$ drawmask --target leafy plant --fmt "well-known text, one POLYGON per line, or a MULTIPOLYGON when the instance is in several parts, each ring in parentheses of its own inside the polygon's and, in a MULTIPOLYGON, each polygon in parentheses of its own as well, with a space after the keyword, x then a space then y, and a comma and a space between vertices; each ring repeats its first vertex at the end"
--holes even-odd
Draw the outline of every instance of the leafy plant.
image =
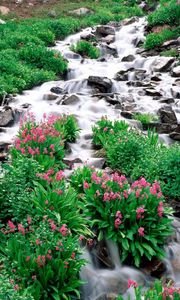
POLYGON ((86 56, 93 59, 97 59, 100 55, 100 51, 97 47, 93 46, 90 42, 86 41, 80 41, 75 45, 71 46, 71 50, 77 53, 78 53, 84 57, 85 56, 86 56))
POLYGON ((149 50, 154 48, 157 47, 161 46, 166 40, 174 39, 178 37, 180 32, 180 27, 178 27, 174 29, 165 29, 163 30, 159 33, 149 33, 151 34, 147 35, 146 40, 144 45, 145 49, 149 50))
POLYGON ((134 115, 134 119, 139 121, 144 125, 146 125, 150 123, 150 122, 157 121, 158 119, 157 117, 148 113, 147 114, 145 113, 143 114, 137 113, 134 115))
MULTIPOLYGON (((128 279, 128 287, 134 287, 135 289, 135 300, 141 300, 143 296, 143 299, 146 300, 150 300, 148 299, 155 300, 171 300, 169 299, 179 300, 180 298, 180 292, 179 288, 175 288, 175 287, 169 284, 167 286, 163 286, 162 282, 157 280, 154 284, 153 287, 145 291, 143 291, 142 287, 139 286, 138 287, 136 282, 130 279, 129 281, 128 279)), ((118 296, 117 300, 121 300, 125 299, 121 296, 118 296)), ((130 295, 128 300, 132 300, 131 299, 130 295)))
MULTIPOLYGON (((164 199, 158 182, 154 182, 152 185, 142 178, 129 185, 125 176, 115 173, 109 176, 105 173, 101 174, 94 172, 91 176, 91 183, 83 182, 85 197, 87 203, 85 210, 86 215, 90 220, 91 227, 96 226, 107 238, 111 239, 118 244, 121 254, 121 260, 131 262, 137 266, 142 262, 143 256, 150 260, 155 256, 162 258, 164 254, 163 248, 166 238, 172 233, 171 220, 167 215, 166 209, 164 206, 164 199)), ((99 236, 103 236, 101 233, 99 236)))

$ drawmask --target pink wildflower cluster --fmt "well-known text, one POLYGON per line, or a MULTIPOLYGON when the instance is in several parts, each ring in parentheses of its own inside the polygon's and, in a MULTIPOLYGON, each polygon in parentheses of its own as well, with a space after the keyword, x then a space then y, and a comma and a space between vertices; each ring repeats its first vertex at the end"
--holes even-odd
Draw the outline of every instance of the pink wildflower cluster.
POLYGON ((144 213, 145 211, 144 207, 140 207, 136 209, 136 218, 139 219, 143 219, 144 217, 143 213, 144 213))
POLYGON ((48 218, 49 225, 52 231, 59 231, 62 235, 63 236, 67 236, 68 232, 68 229, 66 224, 63 224, 59 229, 57 226, 54 221, 55 220, 49 219, 48 218))
POLYGON ((161 187, 160 189, 160 184, 156 181, 155 181, 150 188, 150 193, 153 195, 155 195, 159 198, 163 197, 162 196, 161 187))
POLYGON ((144 234, 144 227, 140 227, 138 230, 139 237, 140 236, 142 236, 143 238, 144 234))
POLYGON ((128 279, 128 288, 133 287, 135 288, 139 286, 138 285, 137 282, 131 279, 128 279))
POLYGON ((25 115, 24 120, 21 120, 20 125, 20 131, 19 136, 15 141, 15 148, 20 151, 23 155, 29 155, 34 156, 42 154, 49 154, 47 155, 53 156, 56 150, 55 149, 55 144, 51 142, 56 140, 53 139, 59 137, 60 137, 60 133, 54 128, 54 123, 60 119, 62 118, 52 115, 46 120, 45 117, 43 120, 39 125, 35 123, 35 118, 30 115, 30 116, 26 117, 25 115))
POLYGON ((158 216, 161 218, 163 215, 164 210, 163 206, 163 202, 161 201, 160 200, 158 207, 157 212, 158 210, 158 216))
POLYGON ((55 180, 58 181, 62 181, 64 178, 64 172, 62 170, 58 171, 55 175, 55 171, 53 169, 49 169, 47 172, 43 173, 37 173, 36 176, 48 182, 49 182, 49 183, 54 181, 54 179, 53 175, 55 176, 55 180))
POLYGON ((115 220, 114 225, 117 230, 122 222, 121 219, 122 221, 122 215, 120 211, 117 211, 115 217, 116 217, 115 220))
POLYGON ((180 288, 176 288, 173 286, 169 287, 164 287, 163 294, 163 298, 164 300, 167 299, 168 296, 168 299, 172 299, 173 300, 174 298, 174 294, 176 293, 180 295, 180 288))

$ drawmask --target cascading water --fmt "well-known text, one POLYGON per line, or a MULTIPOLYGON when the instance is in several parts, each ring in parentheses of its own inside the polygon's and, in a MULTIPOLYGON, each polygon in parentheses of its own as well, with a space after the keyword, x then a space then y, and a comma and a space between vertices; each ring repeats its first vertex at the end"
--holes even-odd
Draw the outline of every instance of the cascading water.
MULTIPOLYGON (((80 158, 82 162, 87 162, 99 166, 99 158, 96 157, 91 144, 92 133, 91 128, 101 117, 105 115, 110 119, 123 119, 120 115, 121 107, 133 107, 137 111, 156 114, 158 109, 163 105, 160 101, 154 100, 153 96, 144 92, 144 87, 137 84, 143 80, 144 86, 153 87, 155 91, 160 93, 162 97, 171 98, 177 92, 177 88, 173 86, 176 79, 172 77, 169 73, 159 73, 154 71, 154 67, 157 61, 158 57, 155 56, 146 58, 141 55, 139 49, 135 46, 144 41, 144 28, 146 24, 145 18, 141 18, 134 22, 127 25, 116 27, 115 40, 110 46, 117 50, 115 57, 109 54, 105 55, 103 60, 82 59, 79 55, 75 54, 70 50, 70 46, 78 41, 81 36, 91 32, 93 28, 88 28, 77 34, 73 35, 62 41, 57 43, 55 49, 61 51, 64 56, 69 62, 69 70, 66 81, 62 80, 46 83, 41 86, 17 96, 14 102, 10 104, 13 109, 23 110, 23 106, 29 106, 28 110, 35 113, 37 119, 41 119, 43 113, 60 113, 74 114, 78 121, 81 130, 79 138, 76 143, 70 145, 71 151, 67 155, 67 159, 72 160, 76 158, 80 158), (116 107, 108 102, 106 95, 99 95, 88 83, 88 76, 98 76, 107 77, 112 81, 112 85, 110 93, 116 93, 115 99, 118 99, 120 106, 116 107), (63 95, 57 95, 54 100, 47 100, 52 93, 50 91, 52 87, 60 87, 63 91, 63 95), (114 79, 117 72, 129 70, 127 73, 128 78, 119 82, 114 79), (63 100, 72 95, 76 96, 75 100, 70 101, 61 106, 63 100), (135 56, 131 61, 124 61, 123 58, 129 55, 135 56), (151 80, 152 77, 158 75, 160 79, 158 82, 151 80)), ((98 264, 96 265, 87 249, 85 253, 86 258, 89 262, 82 270, 81 277, 89 283, 83 287, 83 300, 107 299, 102 296, 108 293, 117 294, 119 293, 124 294, 124 299, 126 299, 127 282, 128 278, 134 279, 141 284, 145 285, 148 279, 143 273, 132 268, 122 267, 119 260, 119 256, 117 246, 107 241, 107 248, 114 268, 99 269, 98 264)), ((166 259, 167 270, 178 284, 180 280, 180 240, 179 236, 180 226, 180 222, 175 221, 176 238, 172 240, 167 248, 167 261, 166 259)), ((6 128, 5 132, 0 132, 0 141, 7 142, 11 142, 18 129, 18 124, 10 128, 6 128)), ((177 118, 180 119, 180 109, 178 109, 178 98, 173 105, 177 118)), ((166 134, 161 137, 166 141, 166 134)), ((99 45, 100 49, 104 44, 103 42, 99 45)), ((131 295, 133 298, 133 292, 130 288, 131 295)))

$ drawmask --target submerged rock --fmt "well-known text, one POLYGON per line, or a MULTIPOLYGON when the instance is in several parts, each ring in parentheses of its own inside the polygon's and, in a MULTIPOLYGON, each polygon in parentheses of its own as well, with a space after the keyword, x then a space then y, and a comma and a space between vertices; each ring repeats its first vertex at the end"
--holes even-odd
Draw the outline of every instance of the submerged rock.
POLYGON ((121 61, 124 62, 131 62, 135 60, 135 56, 133 55, 130 55, 123 57, 121 61))
POLYGON ((80 100, 80 98, 75 94, 73 94, 71 95, 62 101, 62 104, 65 105, 69 105, 78 103, 80 100))
POLYGON ((58 95, 64 93, 64 90, 62 88, 58 87, 52 87, 50 90, 51 92, 57 94, 58 95))

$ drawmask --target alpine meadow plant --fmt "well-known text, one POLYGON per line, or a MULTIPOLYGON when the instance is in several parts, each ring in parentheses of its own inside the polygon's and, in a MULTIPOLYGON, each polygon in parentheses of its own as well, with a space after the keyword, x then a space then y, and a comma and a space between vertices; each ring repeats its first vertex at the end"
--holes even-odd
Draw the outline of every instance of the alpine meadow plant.
POLYGON ((97 47, 93 46, 90 42, 86 41, 81 41, 77 42, 77 44, 72 46, 71 49, 73 51, 83 56, 88 57, 92 59, 97 59, 100 55, 100 51, 97 47))
POLYGON ((154 257, 163 258, 164 254, 163 246, 168 236, 172 233, 171 218, 169 218, 164 204, 164 200, 159 183, 157 181, 152 184, 148 183, 143 177, 130 185, 124 175, 119 175, 115 173, 110 176, 105 173, 101 174, 93 172, 91 176, 91 183, 84 182, 83 186, 85 195, 85 199, 87 203, 85 209, 85 213, 89 221, 91 228, 98 228, 99 233, 99 237, 104 236, 118 244, 121 255, 121 260, 132 264, 138 267, 144 258, 150 260, 154 257))
POLYGON ((51 115, 47 117, 44 114, 43 119, 40 123, 36 122, 34 117, 32 114, 28 114, 21 122, 19 131, 18 136, 15 140, 15 146, 12 150, 11 153, 13 157, 16 157, 19 152, 29 158, 32 157, 40 163, 45 169, 49 169, 53 166, 58 165, 58 167, 64 167, 62 161, 64 157, 64 143, 68 141, 73 141, 77 138, 78 127, 76 122, 73 116, 64 116, 66 115, 59 116, 51 115))
MULTIPOLYGON (((133 286, 135 293, 135 298, 133 297, 134 300, 141 300, 143 296, 143 299, 146 300, 179 300, 180 298, 180 289, 178 288, 177 288, 171 284, 163 285, 161 281, 156 280, 153 286, 147 290, 146 291, 134 281, 130 279, 128 281, 128 288, 132 288, 133 286)), ((121 300, 125 299, 121 296, 118 296, 117 300, 121 300)), ((129 296, 128 300, 131 300, 131 297, 129 296)))
MULTIPOLYGON (((15 225, 13 222, 9 221, 6 228, 1 228, 1 236, 6 235, 6 241, 1 244, 0 250, 3 264, 7 271, 13 288, 17 290, 22 291, 28 287, 29 292, 35 300, 46 299, 73 299, 73 297, 79 298, 80 296, 78 288, 82 283, 79 279, 79 272, 82 265, 84 265, 84 260, 80 258, 80 250, 78 242, 78 236, 74 236, 66 225, 67 224, 62 224, 60 220, 55 222, 54 220, 44 216, 40 222, 34 224, 33 219, 28 218, 26 222, 15 225)), ((0 238, 3 242, 3 237, 0 238)))
POLYGON ((106 142, 109 136, 112 135, 116 134, 121 131, 126 131, 128 128, 129 127, 127 123, 123 121, 112 121, 107 119, 107 117, 102 117, 100 121, 97 122, 95 126, 92 127, 93 135, 93 140, 92 140, 94 145, 101 148, 106 142))

